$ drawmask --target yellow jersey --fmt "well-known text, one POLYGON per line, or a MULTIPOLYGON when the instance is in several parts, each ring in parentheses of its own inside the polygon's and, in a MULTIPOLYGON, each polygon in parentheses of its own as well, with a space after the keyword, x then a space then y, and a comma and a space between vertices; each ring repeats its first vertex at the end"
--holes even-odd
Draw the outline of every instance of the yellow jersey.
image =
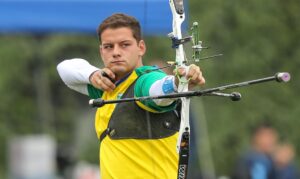
MULTIPOLYGON (((138 179, 142 178, 147 179, 173 179, 177 177, 178 159, 178 155, 176 151, 176 145, 178 133, 172 135, 172 136, 160 139, 126 139, 114 140, 106 136, 101 143, 99 155, 100 159, 100 167, 101 179, 138 179)), ((91 86, 88 86, 89 94, 91 98, 96 98, 100 97, 105 100, 119 99, 133 82, 147 70, 151 69, 151 67, 144 66, 134 71, 111 92, 103 92, 91 86)), ((112 114, 117 104, 107 104, 102 107, 97 109, 95 120, 95 129, 99 139, 101 134, 105 129, 106 130, 112 114)), ((143 88, 141 91, 135 90, 135 95, 147 95, 147 87, 150 87, 153 82, 165 76, 164 72, 157 72, 154 74, 143 77, 140 81, 138 80, 135 88, 143 88)), ((140 107, 151 112, 162 112, 170 110, 174 108, 174 105, 166 107, 158 107, 152 102, 147 101, 143 103, 137 103, 140 107)))

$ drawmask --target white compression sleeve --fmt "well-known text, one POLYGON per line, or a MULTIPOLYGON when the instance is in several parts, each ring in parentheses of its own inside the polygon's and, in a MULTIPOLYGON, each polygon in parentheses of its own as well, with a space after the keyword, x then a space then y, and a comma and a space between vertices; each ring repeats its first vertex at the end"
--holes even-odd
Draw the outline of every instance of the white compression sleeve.
MULTIPOLYGON (((169 75, 163 78, 164 79, 159 80, 152 84, 149 91, 150 96, 154 96, 161 95, 169 94, 177 91, 177 88, 175 84, 175 77, 171 75, 169 75)), ((167 106, 174 102, 175 99, 157 99, 153 100, 158 106, 167 106)))
POLYGON ((88 94, 87 87, 87 84, 90 84, 89 78, 92 73, 100 69, 89 64, 86 60, 83 59, 75 58, 74 59, 66 60, 63 61, 57 65, 57 70, 61 78, 66 85, 70 88, 83 94, 89 95, 88 94))

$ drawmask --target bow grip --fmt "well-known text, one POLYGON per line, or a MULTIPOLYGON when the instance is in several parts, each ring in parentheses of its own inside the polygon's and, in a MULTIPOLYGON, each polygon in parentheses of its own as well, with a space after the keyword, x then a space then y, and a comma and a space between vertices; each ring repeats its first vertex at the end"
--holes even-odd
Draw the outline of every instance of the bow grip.
POLYGON ((184 65, 182 65, 176 68, 183 68, 185 72, 185 75, 183 76, 178 76, 179 80, 178 88, 178 92, 184 92, 188 91, 188 87, 189 79, 187 78, 187 74, 188 74, 190 66, 187 66, 183 64, 184 65))

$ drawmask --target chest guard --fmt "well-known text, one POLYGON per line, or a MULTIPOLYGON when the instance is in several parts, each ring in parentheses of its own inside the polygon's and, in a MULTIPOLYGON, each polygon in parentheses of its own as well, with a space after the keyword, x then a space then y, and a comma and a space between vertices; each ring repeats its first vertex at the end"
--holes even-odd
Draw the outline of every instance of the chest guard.
MULTIPOLYGON (((176 110, 171 111, 163 113, 153 113, 145 110, 141 108, 134 102, 130 102, 126 103, 118 103, 109 121, 108 128, 101 134, 100 141, 107 135, 112 139, 159 139, 168 137, 173 135, 179 130, 180 122, 179 116, 176 110)), ((127 90, 123 95, 122 98, 130 98, 134 96, 134 82, 127 90)))

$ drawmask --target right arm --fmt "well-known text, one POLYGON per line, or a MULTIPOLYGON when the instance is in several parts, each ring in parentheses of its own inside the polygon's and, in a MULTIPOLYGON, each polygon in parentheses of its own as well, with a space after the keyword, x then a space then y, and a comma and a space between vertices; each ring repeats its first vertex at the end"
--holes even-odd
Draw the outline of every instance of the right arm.
POLYGON ((89 79, 92 74, 100 70, 99 68, 95 67, 90 64, 85 60, 83 59, 76 58, 69 60, 65 60, 58 64, 57 66, 57 70, 61 78, 66 85, 70 88, 74 90, 83 94, 88 95, 88 92, 87 85, 91 83, 89 79))

